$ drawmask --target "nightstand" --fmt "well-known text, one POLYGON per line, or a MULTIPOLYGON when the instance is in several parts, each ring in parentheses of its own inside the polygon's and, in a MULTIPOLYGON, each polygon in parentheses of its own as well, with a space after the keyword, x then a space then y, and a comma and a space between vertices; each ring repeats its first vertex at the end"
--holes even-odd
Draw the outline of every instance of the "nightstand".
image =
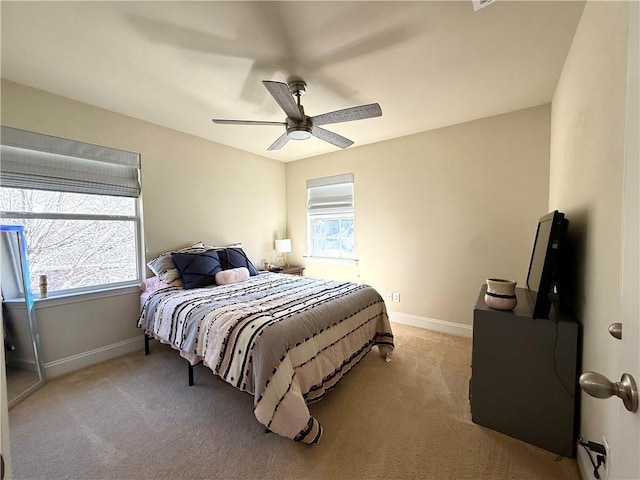
POLYGON ((303 274, 305 267, 295 266, 291 266, 275 272, 273 273, 282 273, 294 275, 303 276, 303 274))

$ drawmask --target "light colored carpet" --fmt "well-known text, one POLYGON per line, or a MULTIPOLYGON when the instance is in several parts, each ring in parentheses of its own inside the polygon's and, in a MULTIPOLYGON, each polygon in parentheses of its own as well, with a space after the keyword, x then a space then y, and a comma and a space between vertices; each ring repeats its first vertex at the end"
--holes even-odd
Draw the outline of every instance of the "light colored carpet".
POLYGON ((554 454, 472 423, 468 400, 471 348, 470 340, 393 323, 396 345, 392 362, 386 364, 375 349, 321 401, 310 406, 312 413, 324 426, 324 436, 318 445, 308 447, 268 432, 254 419, 251 397, 218 380, 203 366, 195 367, 195 386, 187 387, 187 365, 174 350, 153 341, 149 357, 137 352, 55 379, 10 411, 13 479, 146 479, 404 479, 580 479, 575 459, 557 460, 554 454))

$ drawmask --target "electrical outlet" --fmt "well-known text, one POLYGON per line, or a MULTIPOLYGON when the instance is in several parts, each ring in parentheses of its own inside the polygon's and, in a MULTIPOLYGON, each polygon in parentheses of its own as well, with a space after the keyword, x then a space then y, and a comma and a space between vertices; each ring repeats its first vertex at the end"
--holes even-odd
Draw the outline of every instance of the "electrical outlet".
POLYGON ((393 293, 393 301, 399 303, 400 303, 400 294, 398 293, 393 293))
POLYGON ((606 438, 603 435, 602 439, 603 445, 605 449, 605 460, 606 462, 604 466, 604 474, 601 478, 605 480, 609 479, 610 465, 611 462, 610 447, 606 438))

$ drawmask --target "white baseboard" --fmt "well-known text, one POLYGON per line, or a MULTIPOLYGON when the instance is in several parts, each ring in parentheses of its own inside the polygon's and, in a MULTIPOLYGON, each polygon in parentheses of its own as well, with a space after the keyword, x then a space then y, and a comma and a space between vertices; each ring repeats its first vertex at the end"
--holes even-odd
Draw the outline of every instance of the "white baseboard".
POLYGON ((472 327, 469 325, 434 319, 426 317, 398 312, 388 311, 390 321, 435 331, 463 337, 472 338, 472 327))
MULTIPOLYGON (((139 336, 116 343, 47 363, 43 365, 46 378, 50 379, 132 352, 143 349, 143 337, 139 336)), ((390 321, 458 336, 472 338, 472 326, 445 321, 410 314, 388 311, 390 321)))
POLYGON ((143 337, 141 335, 120 342, 50 362, 44 363, 44 367, 45 377, 49 379, 87 367, 137 350, 142 351, 143 347, 143 337))

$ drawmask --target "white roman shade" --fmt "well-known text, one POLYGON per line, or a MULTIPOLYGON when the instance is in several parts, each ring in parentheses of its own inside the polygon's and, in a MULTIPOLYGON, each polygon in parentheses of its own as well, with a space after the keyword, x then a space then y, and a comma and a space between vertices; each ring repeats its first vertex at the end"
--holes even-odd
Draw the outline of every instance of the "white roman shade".
POLYGON ((307 206, 309 214, 317 214, 338 213, 353 212, 354 186, 354 178, 353 173, 315 179, 307 180, 307 187, 308 195, 307 206))
POLYGON ((2 125, 0 141, 1 167, 0 186, 7 187, 131 197, 137 198, 140 194, 139 170, 140 166, 140 154, 90 144, 8 127, 2 125))

